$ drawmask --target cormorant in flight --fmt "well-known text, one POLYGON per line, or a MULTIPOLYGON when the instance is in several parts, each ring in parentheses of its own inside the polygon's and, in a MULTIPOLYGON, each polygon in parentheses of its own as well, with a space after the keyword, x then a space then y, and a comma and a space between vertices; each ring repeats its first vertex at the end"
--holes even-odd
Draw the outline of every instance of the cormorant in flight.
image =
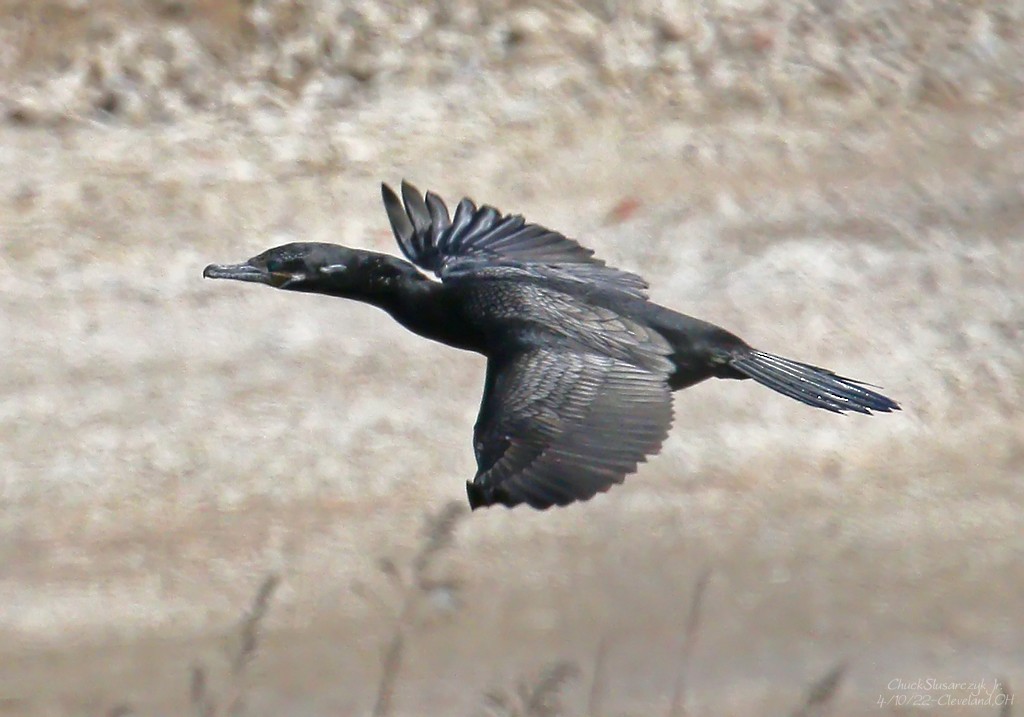
POLYGON ((473 437, 478 473, 466 486, 471 507, 526 504, 539 509, 585 500, 621 481, 661 447, 672 422, 672 392, 711 378, 751 379, 800 402, 837 413, 899 410, 899 404, 858 382, 814 366, 756 350, 727 330, 650 302, 643 278, 608 266, 580 244, 547 228, 463 198, 452 217, 441 198, 402 182, 400 199, 388 185, 382 185, 384 204, 398 244, 408 261, 384 254, 323 243, 291 243, 268 250, 241 264, 207 266, 204 277, 262 283, 281 289, 354 299, 380 307, 413 332, 448 345, 482 354, 488 359, 483 398, 473 437), (441 281, 430 280, 420 269, 434 273, 441 281))

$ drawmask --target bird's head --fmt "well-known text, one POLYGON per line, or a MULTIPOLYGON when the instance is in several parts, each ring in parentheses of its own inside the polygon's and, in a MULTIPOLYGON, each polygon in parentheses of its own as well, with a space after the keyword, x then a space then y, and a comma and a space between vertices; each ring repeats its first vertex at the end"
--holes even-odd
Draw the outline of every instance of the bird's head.
POLYGON ((362 293, 383 289, 401 278, 425 278, 409 263, 389 255, 324 243, 291 243, 269 249, 240 264, 211 264, 204 269, 203 276, 207 278, 226 279, 265 284, 281 289, 341 296, 357 296, 362 293))

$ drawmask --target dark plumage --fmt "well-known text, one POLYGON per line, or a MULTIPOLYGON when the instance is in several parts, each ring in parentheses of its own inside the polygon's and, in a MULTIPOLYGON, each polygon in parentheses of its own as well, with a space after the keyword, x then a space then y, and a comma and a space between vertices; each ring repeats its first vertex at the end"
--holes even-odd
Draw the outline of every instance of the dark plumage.
POLYGON ((403 182, 400 199, 386 184, 382 188, 385 207, 401 250, 412 263, 387 255, 322 243, 295 243, 273 248, 239 265, 208 265, 203 276, 264 283, 278 288, 356 299, 383 308, 406 327, 423 336, 488 357, 484 395, 473 437, 478 473, 467 485, 471 507, 527 504, 540 509, 587 499, 619 482, 662 445, 672 422, 671 393, 709 378, 751 379, 805 404, 838 413, 899 410, 897 403, 857 382, 824 369, 754 350, 738 337, 718 327, 649 302, 643 278, 605 265, 588 249, 554 231, 463 198, 452 216, 437 194, 423 194, 403 182), (416 266, 438 275, 440 282, 429 279, 416 266))

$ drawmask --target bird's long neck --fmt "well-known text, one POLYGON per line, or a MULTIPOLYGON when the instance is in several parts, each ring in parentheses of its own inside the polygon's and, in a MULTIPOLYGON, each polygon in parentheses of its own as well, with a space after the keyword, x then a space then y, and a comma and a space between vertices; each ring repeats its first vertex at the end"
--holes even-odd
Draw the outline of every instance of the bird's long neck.
POLYGON ((394 286, 393 292, 381 297, 381 301, 372 302, 384 309, 403 326, 420 335, 456 348, 484 353, 485 347, 482 337, 462 318, 458 298, 451 288, 441 283, 425 279, 403 279, 394 286))
POLYGON ((400 272, 384 275, 377 272, 368 272, 366 280, 355 285, 349 283, 342 289, 335 289, 323 285, 316 290, 320 293, 352 299, 382 308, 403 326, 424 337, 461 349, 484 352, 483 340, 461 319, 458 298, 450 288, 419 273, 412 265, 397 259, 389 258, 390 269, 400 268, 400 272))

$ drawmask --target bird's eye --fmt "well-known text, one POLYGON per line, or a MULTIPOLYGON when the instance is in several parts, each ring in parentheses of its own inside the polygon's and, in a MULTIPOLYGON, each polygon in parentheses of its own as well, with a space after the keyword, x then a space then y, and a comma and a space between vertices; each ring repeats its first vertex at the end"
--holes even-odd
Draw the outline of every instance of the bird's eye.
POLYGON ((269 259, 266 263, 266 267, 268 272, 273 273, 280 273, 285 271, 285 266, 284 262, 279 259, 269 259))

